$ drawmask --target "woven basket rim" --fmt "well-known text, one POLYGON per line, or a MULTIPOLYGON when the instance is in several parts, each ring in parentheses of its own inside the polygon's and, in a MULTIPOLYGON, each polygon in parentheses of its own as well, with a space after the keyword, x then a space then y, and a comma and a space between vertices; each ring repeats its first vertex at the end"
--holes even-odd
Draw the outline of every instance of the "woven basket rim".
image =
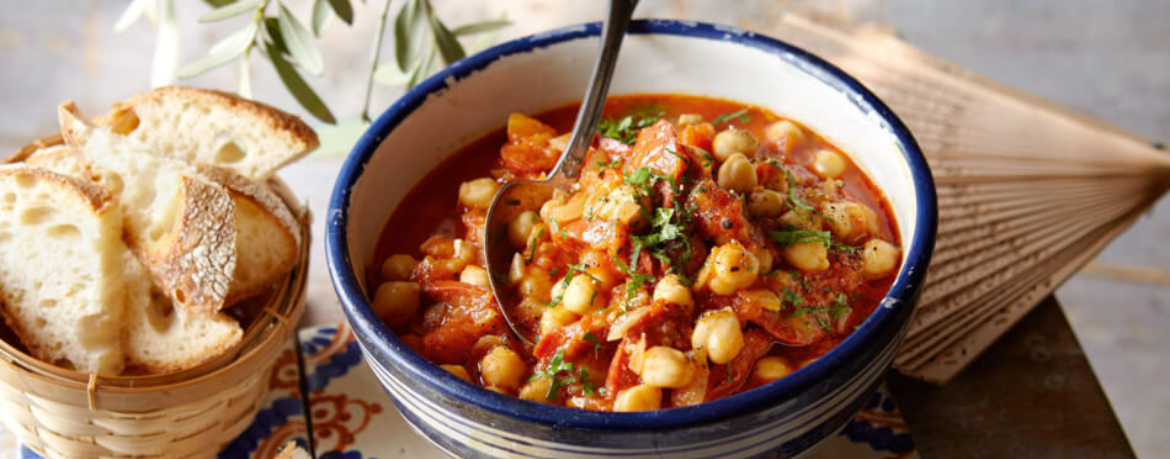
MULTIPOLYGON (((275 288, 260 313, 246 329, 239 343, 193 367, 173 372, 143 375, 98 376, 61 367, 39 360, 4 340, 0 340, 0 362, 11 365, 25 378, 70 389, 107 393, 128 394, 168 390, 191 386, 216 378, 250 363, 272 345, 273 340, 285 341, 294 330, 304 310, 305 285, 307 281, 308 254, 311 243, 310 224, 311 218, 306 208, 297 202, 295 195, 282 180, 275 176, 269 179, 269 185, 282 199, 297 218, 302 241, 297 262, 293 269, 275 288)), ((60 134, 36 140, 14 152, 3 163, 8 164, 22 161, 39 149, 64 144, 60 134)))

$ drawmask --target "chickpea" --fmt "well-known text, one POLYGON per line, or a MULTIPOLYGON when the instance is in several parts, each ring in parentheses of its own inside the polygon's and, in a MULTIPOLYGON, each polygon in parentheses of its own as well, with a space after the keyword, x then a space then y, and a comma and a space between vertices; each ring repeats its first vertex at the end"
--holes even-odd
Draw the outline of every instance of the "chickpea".
POLYGON ((709 311, 699 318, 692 333, 692 348, 697 349, 705 349, 711 362, 718 364, 726 364, 736 357, 744 346, 744 338, 739 320, 731 308, 725 308, 717 311, 709 311))
POLYGON ((515 248, 520 249, 526 248, 531 234, 532 234, 536 225, 539 221, 539 217, 535 211, 526 211, 515 217, 509 224, 508 229, 508 234, 509 240, 515 248))
POLYGON ((471 382, 470 375, 464 367, 460 365, 441 365, 440 367, 449 372, 455 376, 465 381, 471 382))
POLYGON ((392 281, 381 284, 376 291, 372 306, 375 314, 383 320, 391 327, 398 327, 410 321, 420 307, 419 284, 412 282, 392 281))
POLYGON ((782 358, 777 356, 768 356, 760 359, 756 362, 754 373, 757 378, 766 381, 773 381, 784 377, 790 374, 796 370, 782 358))
POLYGON ((819 176, 826 179, 835 179, 841 176, 846 169, 847 165, 845 158, 840 154, 830 149, 823 148, 814 153, 813 164, 813 171, 819 176))
POLYGON ((515 253, 509 268, 509 281, 513 283, 513 284, 521 282, 527 274, 527 267, 522 255, 518 253, 515 253))
POLYGON ((864 235, 868 232, 876 232, 877 217, 874 211, 864 204, 852 202, 838 202, 825 205, 823 211, 826 216, 829 227, 835 236, 847 240, 856 238, 864 235))
POLYGON ((772 252, 765 246, 761 246, 752 250, 752 253, 756 258, 758 262, 758 272, 761 275, 766 275, 772 271, 773 261, 772 252))
POLYGON ((892 274, 897 265, 900 249, 885 241, 878 239, 871 239, 864 244, 862 256, 863 261, 862 274, 868 279, 873 279, 882 278, 892 274))
POLYGON ((394 254, 387 258, 381 266, 381 274, 384 279, 390 281, 400 281, 407 280, 419 262, 409 255, 405 254, 394 254))
POLYGON ((682 127, 693 124, 698 124, 704 121, 703 117, 698 114, 689 113, 685 114, 680 114, 677 123, 678 127, 682 127))
MULTIPOLYGON (((548 378, 540 378, 525 384, 520 390, 518 395, 521 399, 541 403, 552 404, 555 400, 548 400, 548 393, 552 383, 552 380, 548 378)), ((560 394, 554 394, 555 397, 560 394)))
POLYGON ((529 267, 524 277, 520 282, 519 291, 523 297, 533 298, 538 301, 548 302, 551 298, 550 294, 552 286, 551 280, 546 272, 537 268, 529 267))
POLYGON ((718 172, 717 183, 721 188, 741 193, 746 193, 751 191, 757 184, 757 178, 755 169, 747 157, 739 153, 730 156, 720 167, 718 172))
POLYGON ((823 271, 829 268, 828 251, 827 246, 821 242, 803 242, 796 243, 784 249, 783 254, 784 259, 791 265, 802 271, 810 272, 823 271))
POLYGON ((569 284, 565 289, 562 301, 565 308, 578 314, 582 315, 587 314, 593 310, 598 290, 593 280, 585 275, 578 275, 573 277, 569 284))
POLYGON ((794 210, 790 210, 782 215, 778 221, 783 225, 794 226, 812 231, 820 231, 823 226, 824 220, 810 211, 806 211, 798 212, 794 210))
POLYGON ((460 274, 460 282, 490 289, 490 283, 487 271, 482 267, 475 265, 467 265, 460 274))
POLYGON ((770 142, 775 142, 781 154, 787 154, 805 142, 805 135, 802 129, 794 123, 787 120, 783 120, 768 125, 765 129, 765 138, 770 142))
POLYGON ((619 392, 615 400, 613 408, 613 412, 627 412, 656 410, 661 407, 662 395, 661 389, 650 385, 641 384, 619 392))
POLYGON ((713 249, 709 259, 712 265, 712 274, 709 285, 713 292, 720 295, 729 295, 754 283, 758 275, 759 267, 757 258, 738 242, 734 240, 728 243, 713 249))
POLYGON ((480 372, 483 379, 488 385, 512 391, 518 389, 528 369, 526 364, 516 352, 504 346, 498 346, 485 355, 480 363, 480 372))
POLYGON ((545 309, 540 318, 540 328, 542 336, 547 336, 560 328, 571 324, 575 322, 579 319, 579 315, 561 306, 545 309))
POLYGON ((783 213, 785 205, 785 197, 778 192, 770 189, 762 188, 757 188, 751 192, 748 201, 748 211, 752 216, 768 218, 777 217, 783 213))
POLYGON ((756 289, 741 293, 747 301, 754 304, 767 311, 779 311, 782 307, 780 299, 775 292, 765 289, 756 289))
POLYGON ((754 157, 758 148, 758 140, 749 132, 745 130, 728 129, 718 133, 713 140, 712 147, 714 156, 720 161, 727 161, 729 157, 736 153, 742 154, 748 157, 754 157))
POLYGON ((493 179, 489 177, 482 177, 461 184, 458 191, 459 202, 471 208, 486 209, 489 207, 499 188, 499 184, 493 179))
POLYGON ((689 308, 694 306, 694 300, 690 289, 683 285, 681 280, 677 274, 671 274, 662 278, 655 287, 653 294, 653 300, 658 301, 664 301, 688 307, 689 308))
POLYGON ((683 352, 668 346, 655 346, 645 351, 641 376, 644 383, 653 386, 661 388, 682 388, 689 384, 693 375, 693 368, 683 352))

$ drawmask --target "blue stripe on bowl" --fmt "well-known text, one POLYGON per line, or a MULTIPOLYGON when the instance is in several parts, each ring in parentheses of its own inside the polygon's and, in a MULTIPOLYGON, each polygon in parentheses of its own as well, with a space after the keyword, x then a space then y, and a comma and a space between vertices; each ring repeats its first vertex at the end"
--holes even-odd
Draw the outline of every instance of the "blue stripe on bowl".
MULTIPOLYGON (((815 56, 780 41, 729 27, 658 20, 634 21, 630 33, 671 35, 726 41, 761 50, 804 71, 847 96, 862 111, 873 115, 896 139, 913 176, 917 212, 914 235, 908 245, 906 260, 883 304, 849 338, 811 364, 778 381, 738 395, 692 407, 640 413, 598 413, 527 402, 485 390, 450 375, 407 348, 403 343, 374 316, 353 271, 352 257, 370 254, 350 254, 347 239, 348 207, 352 189, 381 141, 431 94, 502 58, 569 41, 597 37, 601 27, 595 23, 561 29, 508 42, 455 63, 410 91, 383 114, 361 138, 341 169, 331 201, 326 234, 327 265, 347 316, 361 342, 368 362, 374 367, 390 393, 409 402, 411 394, 393 391, 394 381, 408 381, 421 392, 413 397, 443 404, 453 413, 448 420, 464 427, 494 425, 523 426, 530 435, 511 440, 517 445, 585 453, 573 444, 609 444, 608 449, 630 451, 630 455, 654 446, 684 451, 699 443, 715 441, 720 434, 736 439, 749 438, 756 431, 776 435, 764 429, 728 430, 717 426, 729 426, 746 417, 799 411, 799 406, 816 407, 826 395, 863 379, 871 389, 889 364, 911 310, 931 255, 937 226, 937 204, 931 174, 911 134, 889 109, 854 79, 815 56), (665 433, 687 431, 686 437, 673 437, 665 433)), ((425 417, 406 409, 407 418, 414 416, 425 430, 425 417)), ((446 445, 452 451, 478 453, 460 450, 460 445, 446 445)), ((477 434, 508 440, 508 435, 477 434)), ((851 414, 858 406, 850 406, 843 409, 851 414)))

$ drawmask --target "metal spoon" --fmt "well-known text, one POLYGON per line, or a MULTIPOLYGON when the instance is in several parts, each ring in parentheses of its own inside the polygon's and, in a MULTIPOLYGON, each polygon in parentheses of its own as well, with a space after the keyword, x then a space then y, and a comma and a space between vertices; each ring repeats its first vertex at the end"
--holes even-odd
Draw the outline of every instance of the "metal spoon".
POLYGON ((484 254, 493 296, 499 302, 501 314, 515 335, 529 344, 534 344, 534 340, 526 334, 512 316, 512 309, 517 300, 505 282, 514 251, 504 235, 510 222, 523 211, 536 210, 551 198, 555 190, 567 191, 580 173, 582 165, 597 128, 622 42, 638 0, 611 0, 607 18, 603 25, 600 53, 594 67, 592 77, 581 106, 567 147, 558 163, 546 179, 538 181, 518 179, 507 182, 497 193, 486 216, 484 254))

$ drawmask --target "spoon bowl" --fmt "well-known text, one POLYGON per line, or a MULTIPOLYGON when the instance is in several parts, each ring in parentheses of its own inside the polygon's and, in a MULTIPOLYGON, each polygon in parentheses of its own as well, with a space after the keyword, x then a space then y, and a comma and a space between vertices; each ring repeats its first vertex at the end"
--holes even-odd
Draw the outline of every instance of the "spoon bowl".
POLYGON ((519 323, 513 310, 518 301, 517 295, 507 289, 512 258, 515 253, 507 242, 508 224, 525 211, 536 211, 558 190, 567 191, 579 174, 585 157, 593 141, 616 65, 621 43, 625 35, 638 0, 611 0, 608 16, 603 24, 600 50, 590 81, 567 146, 556 166, 544 180, 517 179, 508 182, 498 191, 488 210, 485 223, 484 255, 493 296, 500 306, 499 310, 514 335, 530 345, 535 344, 533 323, 519 323))

